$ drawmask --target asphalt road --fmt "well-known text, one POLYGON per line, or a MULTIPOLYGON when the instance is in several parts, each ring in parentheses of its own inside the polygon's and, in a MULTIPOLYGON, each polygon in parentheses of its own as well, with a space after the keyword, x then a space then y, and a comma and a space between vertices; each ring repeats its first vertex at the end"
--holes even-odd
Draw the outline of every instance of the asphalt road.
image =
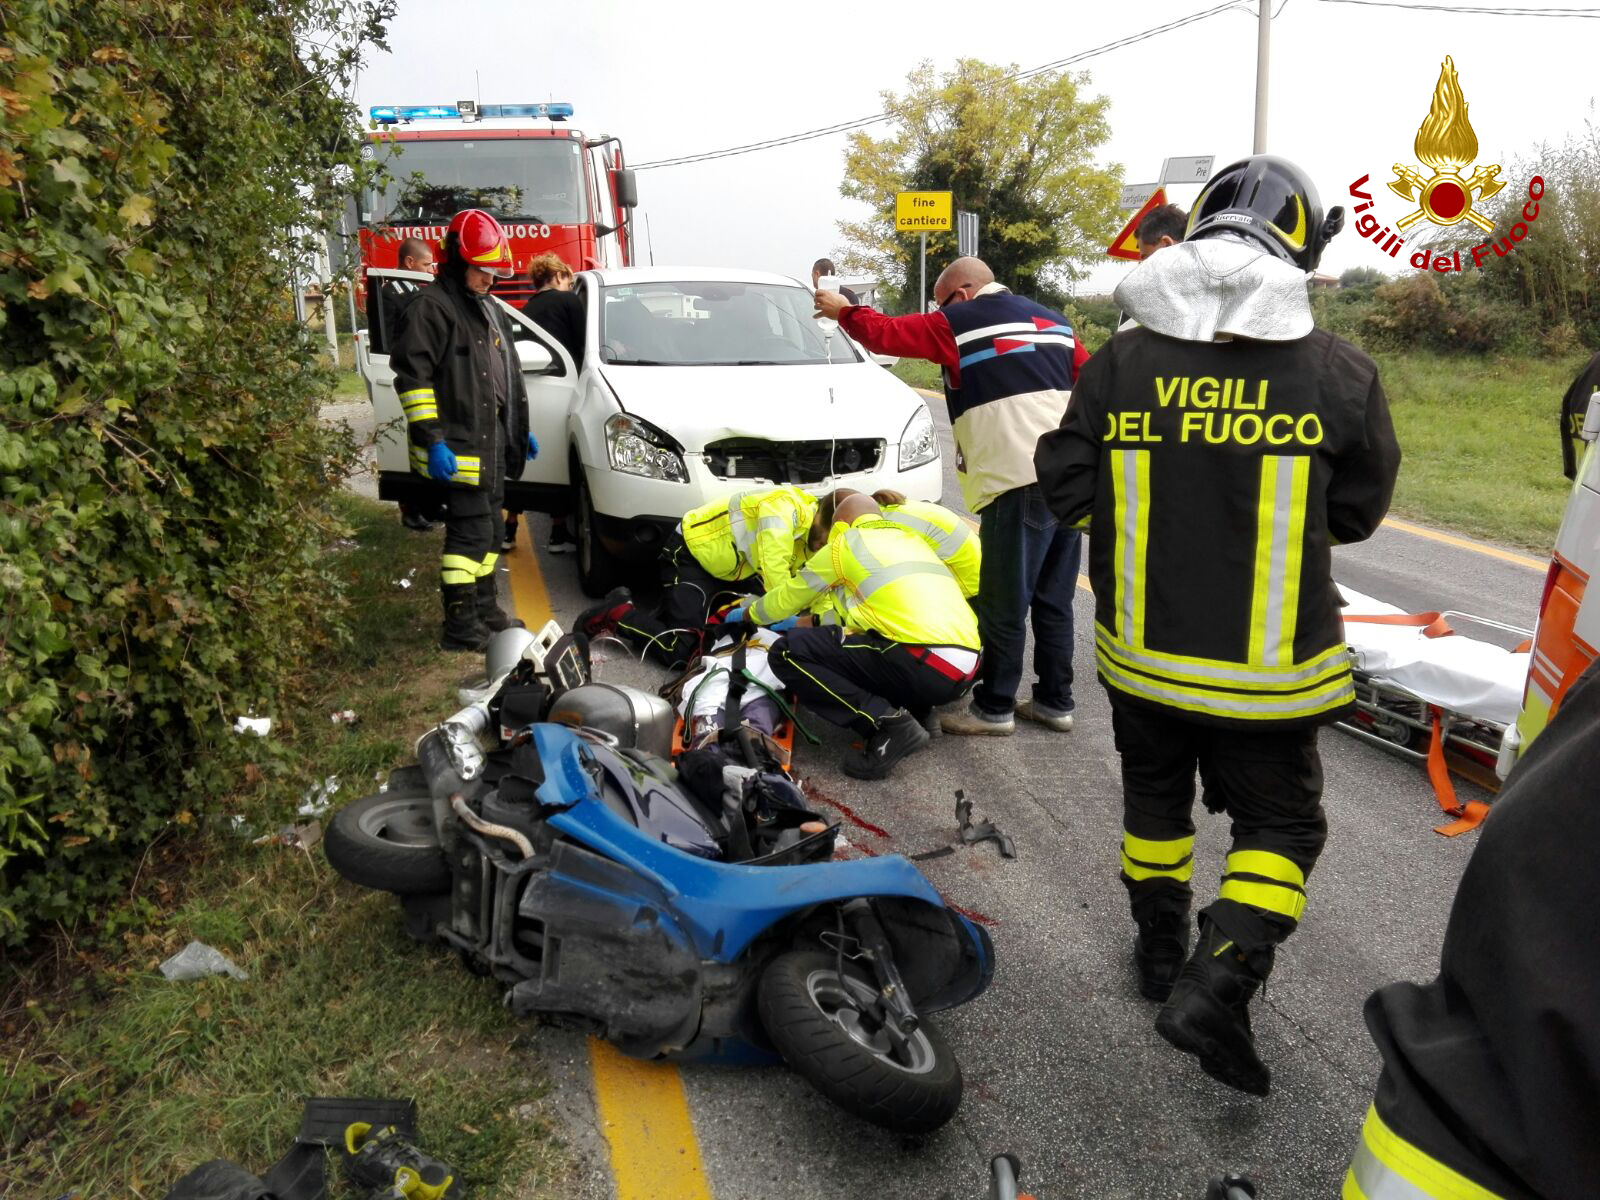
MULTIPOLYGON (((1002 862, 993 843, 958 849, 923 866, 946 899, 989 921, 998 959, 994 985, 973 1003, 935 1018, 960 1058, 967 1085, 962 1109, 952 1124, 926 1140, 904 1141, 848 1118, 783 1069, 737 1070, 685 1066, 682 1076, 711 1192, 719 1200, 837 1197, 928 1200, 985 1196, 989 1156, 1007 1150, 1022 1157, 1025 1185, 1041 1199, 1098 1198, 1200 1200, 1208 1177, 1229 1168, 1250 1174, 1266 1200, 1334 1197, 1379 1067, 1360 1015, 1368 993, 1389 980, 1432 978, 1450 902, 1476 834, 1448 840, 1431 832, 1439 813, 1421 769, 1331 730, 1321 736, 1331 837, 1309 887, 1307 914, 1253 1010, 1258 1046, 1275 1073, 1272 1096, 1252 1099, 1213 1082, 1154 1033, 1155 1006, 1137 997, 1130 957, 1132 927, 1118 875, 1120 788, 1107 701, 1093 674, 1090 594, 1078 590, 1077 728, 1065 735, 1021 724, 1013 738, 937 739, 884 783, 847 780, 835 766, 850 737, 829 729, 823 745, 798 749, 795 769, 822 793, 888 833, 884 838, 847 823, 850 840, 877 853, 926 851, 955 841, 954 790, 959 787, 1016 842, 1018 858, 1002 862)), ((1530 626, 1542 578, 1533 568, 1404 532, 1384 530, 1367 545, 1337 551, 1336 576, 1362 591, 1411 609, 1454 608, 1530 626)), ((581 1194, 607 1195, 606 1152, 586 1089, 580 1040, 542 1029, 532 1036, 570 1100, 570 1137, 585 1166, 581 1194)), ((1195 882, 1200 904, 1219 876, 1228 834, 1224 820, 1199 812, 1195 882)), ((583 605, 572 560, 538 553, 556 619, 567 621, 583 605)), ((653 686, 660 677, 612 648, 602 651, 601 678, 653 686)), ((958 497, 946 430, 947 502, 958 497)), ((533 533, 542 546, 547 523, 537 518, 533 533)), ((1461 783, 1463 799, 1483 795, 1461 783)))

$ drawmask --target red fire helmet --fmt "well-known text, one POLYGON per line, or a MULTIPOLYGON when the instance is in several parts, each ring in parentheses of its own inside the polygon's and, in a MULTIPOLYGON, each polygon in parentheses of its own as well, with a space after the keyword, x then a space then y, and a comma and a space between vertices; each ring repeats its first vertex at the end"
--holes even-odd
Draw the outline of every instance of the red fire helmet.
POLYGON ((454 251, 467 265, 476 267, 498 278, 510 278, 514 272, 513 260, 508 239, 501 224, 490 214, 480 209, 468 209, 457 213, 449 224, 444 246, 447 259, 452 253, 451 235, 455 236, 454 251))

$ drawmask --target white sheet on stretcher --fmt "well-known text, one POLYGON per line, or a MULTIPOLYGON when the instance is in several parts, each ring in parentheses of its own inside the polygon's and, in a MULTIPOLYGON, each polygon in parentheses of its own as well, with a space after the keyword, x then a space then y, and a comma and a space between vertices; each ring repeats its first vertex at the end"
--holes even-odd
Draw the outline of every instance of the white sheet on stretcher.
MULTIPOLYGON (((1410 626, 1374 624, 1345 620, 1345 635, 1359 668, 1381 682, 1391 684, 1449 712, 1504 726, 1514 722, 1520 709, 1530 654, 1516 653, 1459 633, 1437 638, 1424 637, 1422 629, 1410 626)), ((1343 585, 1338 585, 1346 604, 1342 615, 1401 615, 1404 610, 1369 597, 1343 585)))
MULTIPOLYGON (((702 670, 684 683, 679 713, 686 718, 707 716, 721 711, 726 702, 732 660, 731 655, 706 654, 702 670), (713 672, 715 676, 708 680, 707 675, 713 672), (693 711, 689 711, 692 701, 693 711)), ((747 648, 745 668, 750 674, 781 695, 784 686, 770 668, 767 651, 780 635, 772 630, 762 628, 751 634, 747 648)), ((750 704, 766 695, 760 689, 750 685, 744 694, 742 704, 750 704)))

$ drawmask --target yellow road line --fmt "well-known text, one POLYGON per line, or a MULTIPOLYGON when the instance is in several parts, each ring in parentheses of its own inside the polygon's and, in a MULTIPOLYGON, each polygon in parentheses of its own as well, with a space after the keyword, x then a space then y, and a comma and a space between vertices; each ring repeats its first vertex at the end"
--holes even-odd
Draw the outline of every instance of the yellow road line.
POLYGON ((515 616, 521 618, 530 630, 538 631, 551 619, 552 611, 548 594, 538 564, 538 558, 532 542, 531 529, 532 522, 525 515, 519 522, 516 552, 505 556, 515 616))
POLYGON ((1408 522, 1397 518, 1389 517, 1382 522, 1385 527, 1416 536, 1461 548, 1542 573, 1548 570, 1549 563, 1521 554, 1408 522))
POLYGON ((1088 575, 1080 573, 1077 579, 1077 586, 1081 589, 1092 593, 1092 588, 1088 575))
POLYGON ((706 1178, 679 1073, 672 1065, 632 1060, 601 1039, 590 1038, 590 1057, 601 1129, 609 1143, 617 1200, 711 1200, 711 1192, 706 1178))
MULTIPOLYGON (((675 1066, 631 1060, 602 1040, 591 1038, 589 1044, 594 1090, 604 1135, 608 1141, 617 1200, 712 1200, 679 1073, 675 1066)), ((506 558, 515 614, 531 629, 541 629, 553 613, 531 537, 531 520, 521 520, 516 552, 506 558)))

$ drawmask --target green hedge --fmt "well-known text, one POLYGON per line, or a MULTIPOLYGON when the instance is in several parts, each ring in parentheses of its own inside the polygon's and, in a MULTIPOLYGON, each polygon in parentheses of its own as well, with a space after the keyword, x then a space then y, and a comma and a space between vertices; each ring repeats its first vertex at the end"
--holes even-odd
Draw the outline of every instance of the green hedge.
POLYGON ((235 713, 271 711, 336 631, 340 597, 324 549, 338 531, 328 500, 353 459, 348 437, 317 421, 333 377, 316 363, 316 344, 294 324, 287 270, 303 249, 289 231, 318 227, 358 168, 359 127, 344 90, 362 41, 378 38, 386 12, 331 0, 2 0, 0 28, 0 770, 0 941, 16 943, 41 926, 94 915, 155 835, 188 825, 240 781, 246 762, 266 749, 227 732, 235 713))

